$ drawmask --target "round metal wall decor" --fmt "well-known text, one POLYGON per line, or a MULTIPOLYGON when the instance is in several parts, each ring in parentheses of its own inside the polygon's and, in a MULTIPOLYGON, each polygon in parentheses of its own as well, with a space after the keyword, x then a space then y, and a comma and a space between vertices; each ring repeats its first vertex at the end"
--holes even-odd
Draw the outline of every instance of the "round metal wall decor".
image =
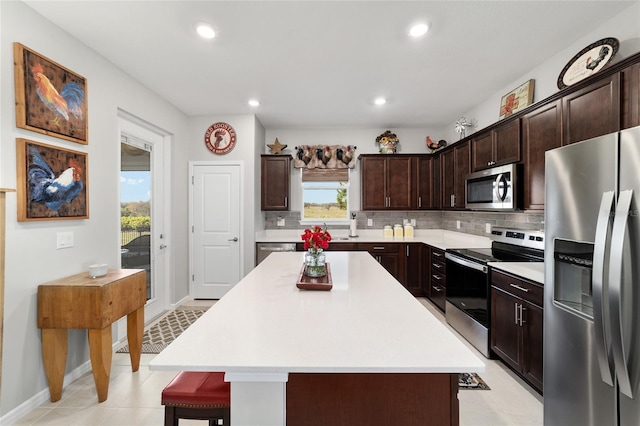
POLYGON ((236 133, 232 126, 223 122, 217 122, 210 126, 205 133, 205 144, 209 150, 215 154, 222 155, 229 153, 235 146, 236 142, 236 133))
POLYGON ((573 57, 562 70, 557 80, 557 85, 559 89, 563 89, 576 83, 596 73, 609 64, 619 49, 619 41, 615 38, 605 38, 591 44, 582 50, 573 57))

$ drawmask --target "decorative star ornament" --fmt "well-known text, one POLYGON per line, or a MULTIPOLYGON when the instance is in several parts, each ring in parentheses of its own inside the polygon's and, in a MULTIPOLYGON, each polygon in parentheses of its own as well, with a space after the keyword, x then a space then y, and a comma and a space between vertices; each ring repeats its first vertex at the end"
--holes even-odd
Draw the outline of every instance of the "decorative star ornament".
POLYGON ((279 138, 276 138, 274 143, 272 144, 267 144, 273 154, 281 154, 282 150, 283 150, 288 146, 285 144, 281 144, 278 139, 279 138))

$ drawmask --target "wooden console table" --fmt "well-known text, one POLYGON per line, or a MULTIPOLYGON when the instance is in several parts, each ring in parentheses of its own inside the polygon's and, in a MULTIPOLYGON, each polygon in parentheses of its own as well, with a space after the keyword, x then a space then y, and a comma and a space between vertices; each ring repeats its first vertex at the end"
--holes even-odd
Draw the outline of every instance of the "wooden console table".
POLYGON ((127 330, 132 370, 137 371, 139 367, 144 325, 144 305, 146 301, 146 271, 135 269, 110 269, 105 277, 92 278, 85 272, 43 284, 38 287, 38 326, 42 331, 42 346, 43 360, 52 402, 60 400, 61 396, 68 348, 67 341, 67 329, 87 328, 92 369, 99 402, 107 400, 112 354, 112 337, 111 324, 127 314, 127 330))

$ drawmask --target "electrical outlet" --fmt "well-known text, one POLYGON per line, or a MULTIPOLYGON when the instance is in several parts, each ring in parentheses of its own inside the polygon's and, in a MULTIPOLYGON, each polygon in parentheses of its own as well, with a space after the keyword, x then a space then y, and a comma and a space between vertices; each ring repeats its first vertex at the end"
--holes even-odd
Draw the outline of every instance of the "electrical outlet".
POLYGON ((457 220, 456 223, 456 228, 459 229, 461 228, 461 224, 459 220, 457 220))
POLYGON ((285 219, 281 217, 280 216, 277 220, 277 226, 280 227, 284 227, 285 225, 285 219))
POLYGON ((486 223, 485 225, 486 229, 485 230, 487 234, 490 234, 491 232, 491 225, 490 223, 486 223))
POLYGON ((60 249, 73 247, 74 245, 74 237, 73 232, 60 232, 56 234, 57 238, 56 245, 56 249, 60 249))
POLYGON ((367 226, 373 226, 373 220, 372 218, 368 218, 367 221, 367 226))
POLYGON ((415 227, 416 225, 416 221, 415 219, 411 219, 411 225, 415 227))

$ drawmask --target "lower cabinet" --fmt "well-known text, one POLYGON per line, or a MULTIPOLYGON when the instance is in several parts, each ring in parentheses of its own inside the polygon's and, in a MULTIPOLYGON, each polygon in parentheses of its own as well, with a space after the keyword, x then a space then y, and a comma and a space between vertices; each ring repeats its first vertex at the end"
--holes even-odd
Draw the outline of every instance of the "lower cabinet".
POLYGON ((421 243, 404 243, 405 261, 405 281, 402 283, 413 296, 422 296, 422 277, 423 273, 422 252, 427 248, 421 243))
POLYGON ((403 244, 401 243, 359 243, 358 246, 359 250, 366 251, 370 253, 387 271, 399 281, 404 284, 406 275, 404 272, 404 257, 400 255, 403 244))
POLYGON ((429 298, 440 310, 445 311, 446 293, 446 274, 445 251, 435 247, 431 247, 430 270, 429 278, 430 282, 430 291, 429 298))
POLYGON ((539 284, 504 273, 491 270, 491 348, 497 356, 520 375, 542 394, 543 388, 543 311, 542 307, 543 299, 543 287, 539 284))

